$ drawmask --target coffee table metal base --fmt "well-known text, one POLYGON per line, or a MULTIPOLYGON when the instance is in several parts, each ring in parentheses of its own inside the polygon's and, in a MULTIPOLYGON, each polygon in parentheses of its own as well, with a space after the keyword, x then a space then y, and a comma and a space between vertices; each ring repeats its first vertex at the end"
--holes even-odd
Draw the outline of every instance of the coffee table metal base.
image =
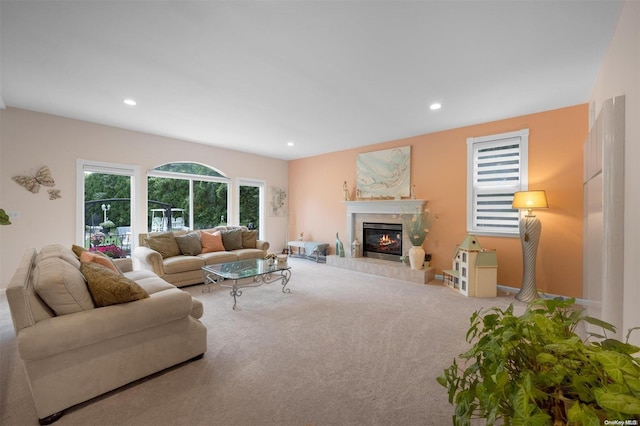
POLYGON ((242 280, 234 279, 226 279, 210 271, 206 272, 204 281, 205 285, 203 292, 211 292, 209 285, 218 285, 221 287, 231 288, 230 296, 232 296, 234 300, 233 309, 236 310, 237 297, 240 297, 243 293, 242 289, 252 287, 258 287, 264 284, 269 284, 280 281, 282 286, 282 293, 290 293, 291 291, 286 287, 291 277, 291 269, 284 269, 270 273, 254 276, 250 282, 238 282, 242 280), (230 281, 234 284, 224 284, 230 281))

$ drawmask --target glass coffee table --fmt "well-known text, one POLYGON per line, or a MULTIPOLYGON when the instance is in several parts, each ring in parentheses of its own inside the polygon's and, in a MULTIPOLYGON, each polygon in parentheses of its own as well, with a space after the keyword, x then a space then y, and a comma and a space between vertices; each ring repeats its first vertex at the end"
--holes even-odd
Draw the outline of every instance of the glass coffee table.
POLYGON ((290 289, 286 288, 291 276, 291 267, 286 264, 270 263, 266 260, 262 259, 251 259, 240 261, 210 265, 202 267, 205 273, 204 283, 207 287, 202 292, 207 292, 211 291, 210 285, 218 285, 224 287, 231 288, 230 294, 234 299, 233 309, 235 310, 238 297, 242 295, 242 288, 257 287, 263 284, 269 284, 280 281, 282 285, 282 293, 290 293, 290 289), (225 281, 232 281, 234 284, 225 284, 225 281))

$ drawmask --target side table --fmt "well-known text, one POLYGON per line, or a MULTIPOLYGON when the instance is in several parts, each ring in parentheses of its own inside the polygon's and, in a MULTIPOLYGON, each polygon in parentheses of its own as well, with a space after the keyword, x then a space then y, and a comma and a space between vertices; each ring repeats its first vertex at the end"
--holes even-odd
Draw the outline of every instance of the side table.
POLYGON ((288 241, 287 246, 289 251, 289 255, 293 257, 299 257, 311 259, 317 262, 326 261, 326 256, 329 245, 328 243, 324 243, 311 241, 288 241))

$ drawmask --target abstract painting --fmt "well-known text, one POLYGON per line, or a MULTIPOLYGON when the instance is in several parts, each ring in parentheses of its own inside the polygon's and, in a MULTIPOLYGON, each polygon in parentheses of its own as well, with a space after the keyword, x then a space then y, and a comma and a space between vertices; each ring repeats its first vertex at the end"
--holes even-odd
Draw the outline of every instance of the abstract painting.
POLYGON ((287 212, 287 193, 284 189, 276 187, 271 187, 271 193, 269 209, 269 216, 274 216, 278 217, 285 216, 287 212))
POLYGON ((404 146, 406 147, 394 148, 359 154, 357 157, 357 165, 356 188, 360 198, 384 198, 391 197, 393 198, 410 196, 410 146, 404 146))

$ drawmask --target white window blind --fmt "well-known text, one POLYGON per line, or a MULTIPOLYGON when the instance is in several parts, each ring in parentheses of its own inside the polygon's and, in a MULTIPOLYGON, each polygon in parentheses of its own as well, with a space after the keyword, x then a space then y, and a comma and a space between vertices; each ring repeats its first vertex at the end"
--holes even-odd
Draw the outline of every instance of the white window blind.
POLYGON ((518 235, 519 210, 511 208, 513 196, 516 191, 527 190, 527 171, 528 129, 515 132, 467 139, 468 149, 467 230, 477 234, 518 235))

